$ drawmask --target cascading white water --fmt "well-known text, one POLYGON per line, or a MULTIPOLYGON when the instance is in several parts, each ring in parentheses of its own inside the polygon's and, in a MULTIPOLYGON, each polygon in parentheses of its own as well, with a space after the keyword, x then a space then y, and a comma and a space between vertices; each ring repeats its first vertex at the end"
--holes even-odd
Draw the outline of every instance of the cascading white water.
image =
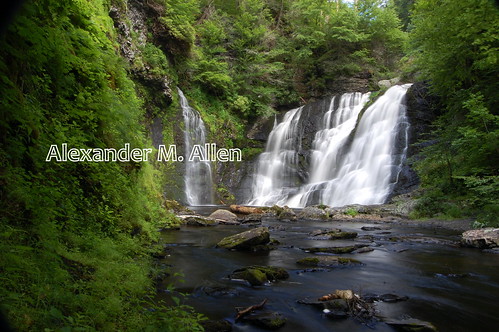
POLYGON ((266 146, 266 151, 259 156, 257 175, 254 177, 252 189, 252 198, 248 205, 265 205, 282 204, 287 197, 284 193, 287 187, 293 185, 292 175, 297 163, 297 151, 296 147, 299 140, 297 126, 302 112, 302 108, 297 108, 287 112, 280 124, 274 123, 274 127, 269 136, 266 146))
MULTIPOLYGON (((410 85, 392 87, 362 114, 360 121, 358 121, 359 114, 368 99, 368 94, 345 94, 340 97, 338 108, 334 108, 335 100, 332 100, 329 109, 322 117, 322 126, 316 133, 312 148, 308 184, 293 189, 280 187, 281 181, 274 181, 276 176, 282 176, 282 170, 288 166, 279 164, 276 172, 269 168, 279 160, 282 164, 285 159, 273 159, 269 156, 279 156, 281 147, 272 143, 270 138, 278 134, 277 130, 289 120, 288 114, 294 114, 294 110, 288 112, 281 124, 275 126, 267 144, 266 152, 260 156, 258 172, 254 182, 252 205, 268 205, 275 204, 299 207, 315 204, 325 204, 331 206, 342 206, 350 204, 379 204, 384 203, 391 191, 400 171, 407 147, 407 133, 408 127, 403 100, 406 92, 410 85), (397 155, 395 147, 395 139, 398 135, 406 140, 403 155, 397 155), (254 189, 265 187, 266 183, 268 187, 266 193, 254 189), (268 157, 262 158, 266 153, 268 157), (401 135, 400 130, 404 131, 401 135)), ((297 145, 286 150, 297 154, 297 145)))
POLYGON ((345 93, 339 98, 339 102, 337 108, 335 108, 335 96, 331 101, 328 111, 323 115, 321 128, 315 135, 312 145, 312 154, 311 158, 309 184, 301 188, 299 193, 288 199, 286 203, 290 206, 297 207, 306 206, 309 200, 322 202, 324 200, 322 196, 316 197, 322 194, 320 190, 326 182, 334 178, 338 171, 341 161, 342 156, 341 151, 350 135, 355 128, 359 114, 369 98, 370 93, 363 93, 345 93))
POLYGON ((180 104, 183 112, 184 124, 184 141, 186 154, 185 163, 185 192, 187 204, 192 206, 207 205, 213 204, 213 186, 211 165, 209 161, 203 161, 198 158, 194 158, 191 162, 188 157, 194 145, 199 145, 203 155, 205 155, 204 147, 206 142, 206 131, 204 123, 199 113, 190 106, 182 91, 178 88, 178 92, 180 99, 180 104))

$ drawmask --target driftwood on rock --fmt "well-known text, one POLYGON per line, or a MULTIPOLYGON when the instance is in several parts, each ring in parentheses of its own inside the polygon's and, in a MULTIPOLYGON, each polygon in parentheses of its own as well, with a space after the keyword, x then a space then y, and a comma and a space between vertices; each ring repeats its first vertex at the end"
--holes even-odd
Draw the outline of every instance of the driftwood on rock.
POLYGON ((263 308, 267 301, 267 299, 264 299, 261 303, 247 307, 248 308, 242 309, 240 310, 236 308, 237 312, 236 318, 235 320, 237 321, 246 315, 256 310, 259 310, 263 308))
POLYGON ((231 212, 236 213, 247 215, 252 214, 259 214, 263 213, 263 210, 259 208, 243 206, 239 205, 230 205, 230 207, 229 207, 231 212))
POLYGON ((325 295, 319 298, 318 301, 329 301, 334 299, 338 299, 351 300, 354 298, 354 294, 352 290, 336 290, 334 293, 325 295))

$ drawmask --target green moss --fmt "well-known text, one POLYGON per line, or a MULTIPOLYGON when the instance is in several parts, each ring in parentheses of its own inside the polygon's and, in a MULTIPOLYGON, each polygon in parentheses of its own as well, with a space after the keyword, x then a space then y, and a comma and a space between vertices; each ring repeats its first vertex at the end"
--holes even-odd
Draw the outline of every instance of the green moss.
POLYGON ((313 253, 328 253, 341 254, 350 253, 357 249, 357 247, 355 246, 347 246, 343 247, 332 247, 312 248, 302 248, 302 250, 313 253))
POLYGON ((354 208, 348 208, 345 212, 346 215, 349 215, 353 217, 357 216, 360 213, 354 208))
POLYGON ((358 260, 351 258, 338 257, 338 263, 343 264, 359 264, 362 263, 358 260))
POLYGON ((319 258, 313 257, 306 257, 308 258, 304 258, 297 261, 296 263, 300 265, 311 266, 316 266, 318 265, 320 261, 319 258))
POLYGON ((350 232, 336 231, 332 231, 334 232, 329 232, 325 234, 332 240, 341 239, 351 239, 357 237, 358 234, 355 232, 350 232))

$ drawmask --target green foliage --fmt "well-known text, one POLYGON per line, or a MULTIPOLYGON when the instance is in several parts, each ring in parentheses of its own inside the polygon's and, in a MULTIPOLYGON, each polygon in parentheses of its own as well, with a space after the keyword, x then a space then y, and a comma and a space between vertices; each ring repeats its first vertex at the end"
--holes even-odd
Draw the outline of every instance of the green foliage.
MULTIPOLYGON (((499 92, 497 57, 499 47, 497 43, 498 37, 499 11, 493 2, 485 0, 477 1, 468 0, 458 2, 447 0, 436 2, 423 0, 415 3, 412 19, 413 29, 411 35, 414 63, 423 78, 429 80, 433 92, 441 98, 442 115, 435 124, 434 139, 423 152, 426 158, 418 162, 417 167, 424 187, 428 188, 430 193, 436 193, 457 202, 463 211, 477 215, 486 223, 494 221, 490 212, 482 213, 482 210, 492 211, 497 207, 499 196, 497 185, 499 159, 499 116, 496 112, 499 92)), ((419 210, 429 215, 447 209, 445 205, 439 204, 438 200, 429 201, 438 197, 426 196, 422 202, 428 206, 419 210)))
POLYGON ((195 30, 193 26, 194 20, 199 11, 198 4, 198 0, 156 0, 164 6, 164 16, 160 17, 159 22, 163 24, 170 34, 170 37, 174 39, 184 47, 184 51, 188 51, 194 42, 195 38, 195 30))
MULTIPOLYGON (((2 115, 0 122, 0 197, 1 203, 0 226, 0 302, 11 323, 19 331, 47 330, 67 330, 104 331, 158 329, 163 325, 184 325, 198 331, 197 316, 178 308, 159 309, 152 319, 144 308, 157 306, 151 299, 156 294, 151 279, 151 254, 158 249, 152 243, 158 239, 157 227, 170 225, 175 219, 161 208, 161 175, 148 163, 45 162, 49 145, 66 143, 75 148, 122 148, 125 142, 140 148, 149 146, 142 124, 144 110, 142 101, 137 95, 133 81, 128 76, 123 61, 115 52, 114 27, 105 1, 45 1, 27 2, 21 14, 0 41, 0 88, 3 94, 0 104, 2 115), (175 322, 169 322, 175 314, 175 322)), ((159 70, 158 76, 167 70, 163 55, 151 45, 145 45, 145 60, 159 70)))
MULTIPOLYGON (((495 105, 497 101, 498 84, 497 79, 497 59, 499 47, 497 43, 499 18, 498 9, 491 0, 472 0, 456 1, 446 0, 435 3, 431 1, 425 0, 416 2, 413 17, 414 28, 411 35, 411 41, 416 54, 416 64, 424 77, 430 79, 435 92, 451 101, 456 98, 460 101, 465 100, 467 96, 459 95, 464 90, 481 91, 486 99, 488 105, 495 105)), ((456 106, 460 107, 460 103, 456 106)))
POLYGON ((142 50, 142 56, 144 60, 145 64, 149 68, 148 72, 153 75, 158 76, 165 76, 167 75, 172 76, 169 69, 169 62, 166 57, 164 53, 157 47, 151 43, 146 43, 142 50))
POLYGON ((311 96, 327 92, 333 80, 366 72, 374 73, 394 70, 400 57, 405 35, 399 28, 399 21, 392 6, 384 6, 381 1, 361 1, 358 8, 342 3, 310 0, 289 1, 243 0, 234 4, 220 1, 201 1, 201 16, 196 25, 197 40, 191 68, 186 71, 207 92, 224 100, 224 105, 242 119, 251 119, 257 116, 270 116, 273 112, 273 107, 298 103, 311 96))
POLYGON ((356 210, 358 209, 352 208, 348 208, 345 212, 345 214, 353 217, 357 216, 360 213, 356 210))
POLYGON ((195 71, 198 73, 195 73, 194 80, 200 82, 202 85, 204 87, 213 94, 218 96, 222 96, 229 92, 233 90, 232 87, 233 84, 232 79, 229 74, 228 65, 226 62, 219 62, 214 59, 204 59, 195 63, 195 71))

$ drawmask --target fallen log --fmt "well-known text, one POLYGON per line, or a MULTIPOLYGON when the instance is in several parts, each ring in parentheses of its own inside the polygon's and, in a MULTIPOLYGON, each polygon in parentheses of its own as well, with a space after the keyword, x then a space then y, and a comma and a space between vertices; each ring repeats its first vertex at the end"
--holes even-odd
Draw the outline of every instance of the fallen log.
POLYGON ((259 208, 243 206, 239 205, 230 205, 230 207, 229 207, 231 212, 236 213, 248 215, 251 214, 259 214, 263 213, 263 210, 259 208))
POLYGON ((237 313, 236 318, 235 320, 237 321, 243 317, 244 316, 256 310, 259 310, 263 308, 267 301, 267 299, 265 299, 259 304, 253 305, 248 307, 244 309, 238 310, 236 307, 237 313))

